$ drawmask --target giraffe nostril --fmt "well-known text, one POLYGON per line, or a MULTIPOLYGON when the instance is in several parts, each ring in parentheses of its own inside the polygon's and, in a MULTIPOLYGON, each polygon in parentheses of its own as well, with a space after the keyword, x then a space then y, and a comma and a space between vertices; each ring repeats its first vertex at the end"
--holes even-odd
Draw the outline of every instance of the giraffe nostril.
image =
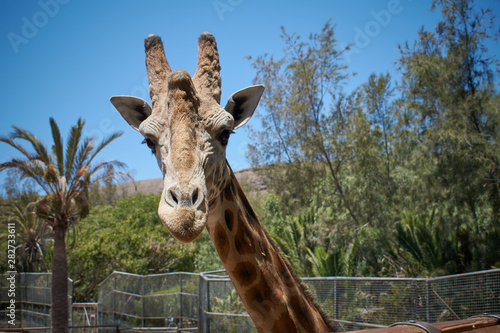
POLYGON ((198 188, 195 188, 195 189, 192 194, 192 204, 195 205, 198 200, 198 188))
POLYGON ((172 200, 175 204, 176 205, 178 205, 178 199, 173 190, 169 190, 169 193, 172 200))
POLYGON ((188 189, 183 191, 181 187, 177 186, 171 186, 165 193, 165 200, 168 205, 175 209, 180 207, 187 208, 191 208, 198 209, 204 198, 203 192, 201 188, 197 186, 189 186, 188 189))

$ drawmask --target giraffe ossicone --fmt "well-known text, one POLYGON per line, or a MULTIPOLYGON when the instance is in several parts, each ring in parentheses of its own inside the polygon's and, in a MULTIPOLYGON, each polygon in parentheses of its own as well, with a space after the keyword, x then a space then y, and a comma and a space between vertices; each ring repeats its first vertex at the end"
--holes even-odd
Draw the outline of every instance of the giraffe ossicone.
POLYGON ((226 160, 226 147, 231 133, 246 123, 252 116, 264 91, 264 85, 249 86, 232 94, 224 108, 220 105, 221 87, 219 56, 215 39, 211 33, 202 33, 198 41, 198 59, 196 72, 193 77, 185 70, 172 70, 166 59, 161 39, 155 35, 149 35, 145 40, 146 65, 149 82, 151 104, 137 97, 125 96, 112 96, 111 101, 131 127, 140 132, 145 137, 144 141, 154 154, 163 175, 164 185, 158 209, 159 217, 170 233, 181 242, 188 243, 194 241, 206 227, 224 266, 259 332, 331 332, 335 327, 317 305, 276 246, 267 235, 247 200, 226 160))

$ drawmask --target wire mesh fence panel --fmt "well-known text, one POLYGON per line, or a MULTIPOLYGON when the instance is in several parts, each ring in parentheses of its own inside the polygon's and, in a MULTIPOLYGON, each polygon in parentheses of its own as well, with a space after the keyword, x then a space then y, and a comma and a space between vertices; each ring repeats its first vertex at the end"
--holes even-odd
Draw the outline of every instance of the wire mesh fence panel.
POLYGON ((217 332, 240 333, 258 333, 258 332, 249 316, 236 316, 229 314, 208 314, 208 324, 205 332, 217 332))
POLYGON ((98 303, 72 303, 71 320, 70 325, 78 327, 87 326, 91 327, 98 325, 98 303))
MULTIPOLYGON (((412 320, 432 322, 462 319, 482 313, 500 313, 500 269, 488 271, 429 279, 421 278, 367 278, 337 277, 303 278, 315 298, 317 303, 334 319, 338 322, 341 329, 345 331, 387 326, 396 322, 412 320)), ((220 275, 201 274, 206 282, 202 291, 200 288, 200 311, 204 332, 216 331, 225 325, 231 329, 235 327, 241 331, 254 331, 253 325, 248 317, 242 316, 246 313, 232 284, 228 278, 220 275), (245 323, 249 323, 252 328, 246 329, 245 323)))
POLYGON ((389 325, 397 321, 416 320, 424 320, 425 310, 421 305, 425 293, 423 289, 425 280, 415 279, 358 278, 305 278, 304 280, 315 297, 317 304, 334 319, 342 323, 342 326, 350 330, 389 325))
MULTIPOLYGON (((9 317, 7 316, 9 312, 8 306, 11 306, 13 299, 15 307, 15 327, 31 328, 38 327, 50 327, 51 321, 50 311, 51 307, 51 295, 52 273, 9 273, 0 275, 0 327, 8 327, 12 328, 12 325, 8 324, 9 317), (13 287, 14 296, 9 292, 13 287)), ((68 305, 71 305, 71 296, 73 292, 73 281, 68 278, 68 305)))
POLYGON ((118 324, 122 327, 154 327, 159 329, 175 327, 182 328, 197 327, 198 315, 198 293, 199 275, 190 273, 172 273, 148 275, 138 275, 119 272, 115 272, 100 285, 99 299, 101 323, 112 324, 118 324))
POLYGON ((200 305, 199 332, 257 332, 257 331, 251 319, 248 315, 234 286, 228 277, 220 274, 226 274, 223 270, 215 273, 202 273, 200 279, 200 305))
POLYGON ((115 310, 114 298, 115 290, 115 279, 118 272, 114 272, 108 276, 99 286, 99 293, 98 300, 100 316, 101 317, 105 314, 106 320, 103 318, 101 318, 101 322, 106 322, 106 324, 112 323, 113 321, 112 317, 115 310))
POLYGON ((430 320, 434 322, 461 319, 484 313, 500 313, 500 270, 492 270, 483 272, 463 274, 451 276, 429 279, 428 284, 429 310, 430 320))
MULTIPOLYGON (((102 282, 99 289, 99 303, 92 305, 93 313, 75 304, 72 314, 77 318, 72 325, 89 325, 89 329, 81 328, 80 332, 93 332, 90 326, 111 325, 109 331, 115 331, 117 326, 122 330, 162 331, 237 332, 257 332, 241 301, 230 279, 222 272, 215 273, 171 273, 141 276, 134 274, 115 272, 102 282)), ((500 269, 427 279, 393 278, 367 278, 337 277, 303 278, 317 302, 345 331, 387 326, 395 322, 411 320, 434 322, 456 320, 485 313, 500 313, 500 269)), ((15 315, 22 327, 50 327, 51 274, 26 274, 15 274, 16 294, 14 300, 16 304, 15 315)), ((11 283, 7 279, 9 274, 2 274, 0 278, 0 328, 7 322, 10 300, 8 293, 11 283)))

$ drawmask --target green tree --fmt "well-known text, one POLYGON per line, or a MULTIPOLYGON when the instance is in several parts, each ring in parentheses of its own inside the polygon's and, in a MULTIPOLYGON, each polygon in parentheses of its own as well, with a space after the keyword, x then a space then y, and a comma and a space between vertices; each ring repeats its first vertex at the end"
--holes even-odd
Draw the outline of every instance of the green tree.
POLYGON ((282 206, 277 214, 273 208, 261 205, 263 221, 282 234, 277 240, 299 272, 310 272, 310 263, 299 263, 308 260, 314 263, 316 273, 325 269, 338 253, 350 253, 354 267, 370 274, 417 275, 421 274, 452 273, 488 268, 497 264, 500 256, 500 146, 500 98, 494 78, 498 73, 498 60, 488 52, 487 45, 500 35, 494 30, 493 11, 477 9, 472 0, 435 0, 431 8, 441 10, 442 19, 433 32, 421 28, 416 43, 402 45, 399 66, 402 81, 394 88, 389 74, 372 74, 365 83, 350 93, 344 92, 343 86, 350 76, 342 62, 343 50, 338 48, 333 29, 328 22, 320 33, 311 35, 307 40, 283 30, 284 49, 281 58, 267 55, 251 59, 257 72, 255 80, 265 84, 267 88, 262 101, 261 130, 254 131, 248 155, 252 164, 261 165, 270 189, 280 197, 282 206), (402 219, 408 211, 413 211, 421 234, 433 235, 439 229, 457 240, 442 249, 431 244, 424 245, 447 252, 436 260, 444 268, 440 270, 427 258, 422 265, 403 242, 406 233, 402 219), (322 208, 327 207, 332 211, 328 219, 315 219, 302 225, 298 219, 307 216, 307 206, 322 208), (439 228, 427 220, 434 210, 439 212, 439 228), (398 256, 389 256, 385 251, 392 251, 394 243, 398 244, 398 256), (412 271, 398 270, 405 262, 411 262, 412 271))
POLYGON ((458 235, 464 231, 449 230, 449 225, 443 222, 437 211, 433 210, 429 216, 420 217, 416 214, 407 212, 403 214, 401 221, 396 226, 395 231, 397 243, 400 248, 394 248, 387 253, 395 260, 392 262, 404 262, 404 275, 409 276, 436 276, 463 271, 462 262, 463 257, 460 254, 460 244, 463 239, 458 235))
POLYGON ((282 37, 285 44, 283 57, 277 60, 272 55, 251 58, 257 71, 255 81, 264 83, 267 88, 263 98, 262 129, 254 132, 248 155, 253 165, 267 164, 263 169, 271 189, 282 196, 283 205, 298 213, 311 202, 311 198, 321 189, 321 196, 330 198, 321 203, 333 207, 336 212, 336 222, 349 225, 353 230, 369 223, 381 223, 380 218, 388 211, 395 192, 394 174, 397 162, 393 149, 394 144, 393 125, 394 121, 393 92, 390 75, 372 75, 368 82, 349 94, 344 93, 343 88, 351 76, 341 61, 346 48, 340 50, 334 37, 334 28, 327 22, 320 33, 311 35, 307 41, 303 41, 299 36, 287 34, 284 30, 282 37))
MULTIPOLYGON (((89 201, 91 206, 104 205, 108 204, 114 206, 119 196, 117 192, 117 187, 113 181, 113 177, 105 177, 105 178, 102 184, 97 184, 91 187, 89 193, 89 201)), ((114 171, 112 165, 104 172, 112 174, 114 171)))
POLYGON ((2 199, 8 200, 13 199, 15 200, 27 195, 29 196, 32 193, 36 193, 37 191, 36 186, 33 180, 29 179, 24 179, 20 182, 21 175, 16 169, 10 169, 5 171, 6 175, 4 179, 3 183, 1 187, 2 191, 2 199))
POLYGON ((494 75, 498 71, 497 62, 486 47, 488 41, 498 38, 499 34, 493 31, 493 13, 489 10, 477 10, 472 0, 435 0, 432 9, 440 8, 443 19, 433 32, 421 28, 414 46, 406 44, 401 46, 402 96, 402 113, 399 120, 400 131, 406 138, 406 154, 408 173, 412 174, 407 187, 410 192, 408 206, 417 211, 428 211, 429 203, 438 204, 443 223, 449 224, 452 229, 470 230, 471 234, 463 239, 469 249, 461 254, 465 256, 464 269, 468 270, 488 268, 497 261, 500 254, 500 245, 492 243, 486 239, 498 239, 500 216, 500 171, 498 167, 500 152, 499 136, 500 130, 500 110, 494 75), (486 251, 485 241, 490 246, 486 251))
POLYGON ((87 215, 89 210, 88 197, 89 188, 93 185, 102 181, 107 177, 123 175, 119 170, 125 166, 117 161, 101 162, 93 164, 95 158, 104 148, 121 135, 121 133, 115 133, 97 144, 93 138, 82 138, 82 132, 85 122, 80 118, 76 125, 71 128, 65 150, 59 128, 54 119, 50 118, 53 142, 50 148, 46 147, 35 135, 14 125, 14 130, 10 137, 1 137, 0 141, 9 145, 23 156, 19 158, 12 158, 0 164, 0 171, 8 169, 18 170, 22 177, 33 179, 44 195, 36 202, 38 216, 42 219, 51 227, 54 239, 52 286, 52 332, 68 332, 68 278, 65 234, 83 217, 87 215), (111 173, 102 172, 112 166, 115 172, 111 173), (26 142, 32 150, 17 142, 26 142))
POLYGON ((77 243, 68 253, 68 259, 70 276, 74 279, 76 301, 97 301, 99 284, 110 274, 115 270, 138 274, 155 274, 176 271, 193 271, 195 254, 194 245, 184 245, 176 241, 167 231, 158 217, 157 210, 160 195, 145 195, 140 193, 135 196, 121 199, 117 201, 115 206, 103 205, 94 207, 84 221, 75 228, 78 238, 86 240, 77 243))
MULTIPOLYGON (((285 44, 282 58, 276 60, 273 56, 262 56, 251 58, 253 67, 257 70, 255 81, 267 85, 261 104, 266 112, 260 115, 262 130, 254 131, 249 149, 249 158, 254 165, 268 165, 264 170, 272 190, 283 195, 283 204, 290 208, 296 206, 300 207, 307 204, 316 183, 324 177, 326 172, 330 172, 334 180, 339 195, 343 198, 343 188, 338 173, 340 159, 335 157, 332 147, 338 147, 339 142, 336 135, 338 126, 343 126, 340 122, 336 123, 329 112, 328 105, 338 103, 343 100, 341 88, 349 76, 346 72, 346 66, 341 63, 343 53, 334 37, 334 29, 328 21, 320 33, 312 34, 306 42, 295 34, 287 34, 283 28, 282 38, 285 44)), ((346 200, 346 207, 350 208, 349 204, 346 200)), ((352 211, 352 218, 357 218, 352 211)))

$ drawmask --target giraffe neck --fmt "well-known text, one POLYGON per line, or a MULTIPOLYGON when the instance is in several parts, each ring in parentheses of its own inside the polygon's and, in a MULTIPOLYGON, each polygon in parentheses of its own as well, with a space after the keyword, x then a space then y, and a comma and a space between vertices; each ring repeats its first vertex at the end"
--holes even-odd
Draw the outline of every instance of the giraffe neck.
POLYGON ((252 320, 260 332, 332 332, 334 327, 325 314, 318 308, 309 292, 292 270, 289 264, 283 257, 280 251, 268 236, 254 212, 230 168, 231 178, 219 196, 210 203, 210 213, 208 218, 207 229, 223 264, 252 320))

